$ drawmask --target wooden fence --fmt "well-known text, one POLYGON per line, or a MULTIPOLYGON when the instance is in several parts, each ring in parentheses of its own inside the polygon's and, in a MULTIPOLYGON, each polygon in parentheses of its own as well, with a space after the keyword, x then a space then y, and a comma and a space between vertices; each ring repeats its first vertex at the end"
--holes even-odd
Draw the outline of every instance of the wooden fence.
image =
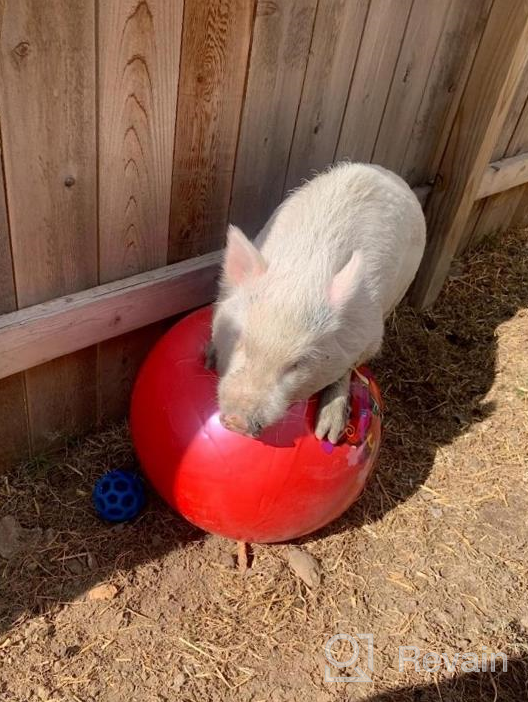
POLYGON ((0 462, 2 466, 57 445, 67 436, 124 416, 137 367, 172 315, 210 301, 228 220, 254 234, 286 193, 314 171, 342 158, 381 163, 402 174, 414 187, 434 185, 425 207, 429 223, 429 246, 411 297, 418 306, 431 303, 439 292, 453 256, 485 234, 528 221, 528 71, 528 0, 125 0, 0 0, 0 462))

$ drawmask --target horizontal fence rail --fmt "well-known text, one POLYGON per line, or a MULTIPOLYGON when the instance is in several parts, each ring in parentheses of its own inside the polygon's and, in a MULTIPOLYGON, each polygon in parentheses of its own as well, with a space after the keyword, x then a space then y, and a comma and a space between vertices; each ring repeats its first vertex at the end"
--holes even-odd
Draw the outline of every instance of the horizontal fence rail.
POLYGON ((0 317, 0 379, 65 355, 145 326, 210 302, 214 297, 221 256, 221 251, 195 258, 46 302, 0 317))

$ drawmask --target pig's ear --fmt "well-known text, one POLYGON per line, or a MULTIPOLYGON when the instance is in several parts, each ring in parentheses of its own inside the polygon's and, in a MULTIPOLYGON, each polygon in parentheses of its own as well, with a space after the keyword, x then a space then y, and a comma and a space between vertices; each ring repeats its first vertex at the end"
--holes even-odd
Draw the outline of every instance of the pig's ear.
POLYGON ((363 272, 363 257, 360 251, 355 251, 349 261, 334 277, 328 290, 328 299, 331 307, 337 312, 342 312, 346 310, 348 304, 354 297, 362 282, 363 272))
POLYGON ((239 285, 249 278, 263 274, 267 270, 267 265, 261 254, 238 227, 230 224, 227 234, 227 243, 223 265, 224 283, 230 286, 234 286, 239 285))

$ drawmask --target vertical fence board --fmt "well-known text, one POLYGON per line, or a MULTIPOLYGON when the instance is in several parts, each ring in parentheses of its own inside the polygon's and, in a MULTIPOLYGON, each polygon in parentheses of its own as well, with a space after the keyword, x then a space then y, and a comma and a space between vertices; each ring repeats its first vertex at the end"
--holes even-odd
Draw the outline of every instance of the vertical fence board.
MULTIPOLYGON (((503 127, 494 147, 490 160, 495 161, 504 157, 510 141, 519 121, 527 100, 528 90, 528 64, 524 70, 510 107, 503 127)), ((465 249, 489 234, 494 226, 495 216, 495 208, 490 213, 490 221, 487 220, 486 210, 488 198, 475 202, 467 222, 456 254, 461 255, 465 249)), ((502 196, 509 195, 505 192, 502 196)))
POLYGON ((99 416, 101 421, 117 421, 122 419, 127 413, 131 390, 138 371, 141 364, 152 347, 167 328, 165 323, 155 323, 139 330, 119 336, 100 344, 99 351, 98 380, 99 387, 98 400, 100 404, 99 409, 99 416))
POLYGON ((256 12, 247 88, 236 162, 230 219, 251 234, 255 233, 265 222, 282 197, 291 143, 307 64, 317 0, 259 0, 256 12))
MULTIPOLYGON (((0 474, 15 462, 29 457, 30 451, 27 411, 25 399, 24 373, 19 373, 13 376, 0 380, 0 474)), ((10 240, 8 216, 5 195, 5 187, 1 136, 0 132, 0 314, 11 312, 17 308, 10 240)), ((0 35, 1 37, 5 5, 5 0, 0 0, 0 35)))
POLYGON ((215 0, 205 3, 200 0, 186 0, 182 41, 182 51, 174 157, 169 254, 169 263, 202 254, 221 247, 224 240, 227 223, 236 149, 247 68, 254 11, 254 0, 215 0))
MULTIPOLYGON (((167 260, 172 168, 183 7, 183 0, 101 0, 99 11, 99 191, 100 283, 107 282, 164 265, 167 260)), ((98 358, 98 412, 100 420, 117 420, 126 412, 131 385, 148 346, 156 337, 155 329, 135 332, 99 345, 98 358)))
POLYGON ((443 151, 478 45, 491 5, 491 0, 452 0, 447 15, 445 23, 434 57, 425 89, 406 149, 401 169, 402 174, 412 186, 423 184, 435 175, 439 161, 435 156, 443 151))
MULTIPOLYGON (((30 452, 25 399, 24 376, 20 373, 13 376, 0 380, 0 474, 13 462, 28 457, 30 452)), ((0 314, 16 310, 16 298, 9 238, 9 231, 2 163, 1 142, 0 140, 0 314)))
POLYGON ((367 162, 371 160, 383 113, 392 81, 395 66, 406 27, 412 0, 372 0, 368 14, 347 104, 336 154, 337 159, 348 158, 356 161, 367 162))
POLYGON ((519 196, 516 202, 516 206, 510 219, 508 226, 522 228, 528 227, 528 186, 524 185, 519 188, 519 196))
POLYGON ((2 146, 0 141, 0 314, 16 310, 16 298, 9 234, 9 227, 7 209, 5 197, 5 189, 2 160, 2 146))
MULTIPOLYGON (((507 229, 514 220, 522 201, 526 186, 520 186, 492 196, 475 205, 479 210, 479 215, 472 230, 468 234, 467 245, 474 247, 484 238, 491 235, 499 234, 507 229)), ((491 156, 492 161, 514 156, 522 152, 528 151, 528 64, 527 64, 509 111, 507 119, 491 156)))
POLYGON ((368 7, 366 0, 328 0, 318 4, 308 64, 292 146, 286 182, 286 190, 296 187, 314 170, 321 170, 333 161, 356 59, 362 36, 368 7))
MULTIPOLYGON (((95 97, 94 6, 79 0, 52 0, 42 3, 37 0, 6 0, 1 42, 1 73, 0 93, 6 181, 18 304, 22 307, 97 284, 97 269, 95 151, 95 97)), ((27 396, 33 447, 36 451, 48 446, 57 436, 88 428, 94 418, 95 352, 91 350, 26 372, 27 396)))
POLYGON ((412 290, 412 301, 422 308, 433 303, 440 290, 450 266, 452 258, 457 251, 484 172, 505 122, 527 61, 526 46, 528 39, 528 4, 523 0, 506 0, 493 5, 457 114, 440 167, 440 177, 428 200, 426 210, 429 227, 426 251, 412 290))
POLYGON ((406 150, 430 74, 436 51, 445 23, 447 12, 452 0, 414 0, 402 45, 394 73, 393 79, 373 155, 373 161, 401 173, 406 150))

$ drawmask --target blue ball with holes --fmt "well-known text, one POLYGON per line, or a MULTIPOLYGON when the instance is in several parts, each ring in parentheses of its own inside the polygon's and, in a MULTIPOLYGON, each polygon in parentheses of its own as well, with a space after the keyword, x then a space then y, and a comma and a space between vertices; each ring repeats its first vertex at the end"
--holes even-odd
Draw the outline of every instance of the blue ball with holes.
POLYGON ((123 522, 132 519, 138 515, 145 503, 145 494, 143 482, 140 476, 132 472, 117 469, 108 472, 99 478, 94 487, 92 496, 94 505, 97 513, 100 518, 110 522, 123 522))

